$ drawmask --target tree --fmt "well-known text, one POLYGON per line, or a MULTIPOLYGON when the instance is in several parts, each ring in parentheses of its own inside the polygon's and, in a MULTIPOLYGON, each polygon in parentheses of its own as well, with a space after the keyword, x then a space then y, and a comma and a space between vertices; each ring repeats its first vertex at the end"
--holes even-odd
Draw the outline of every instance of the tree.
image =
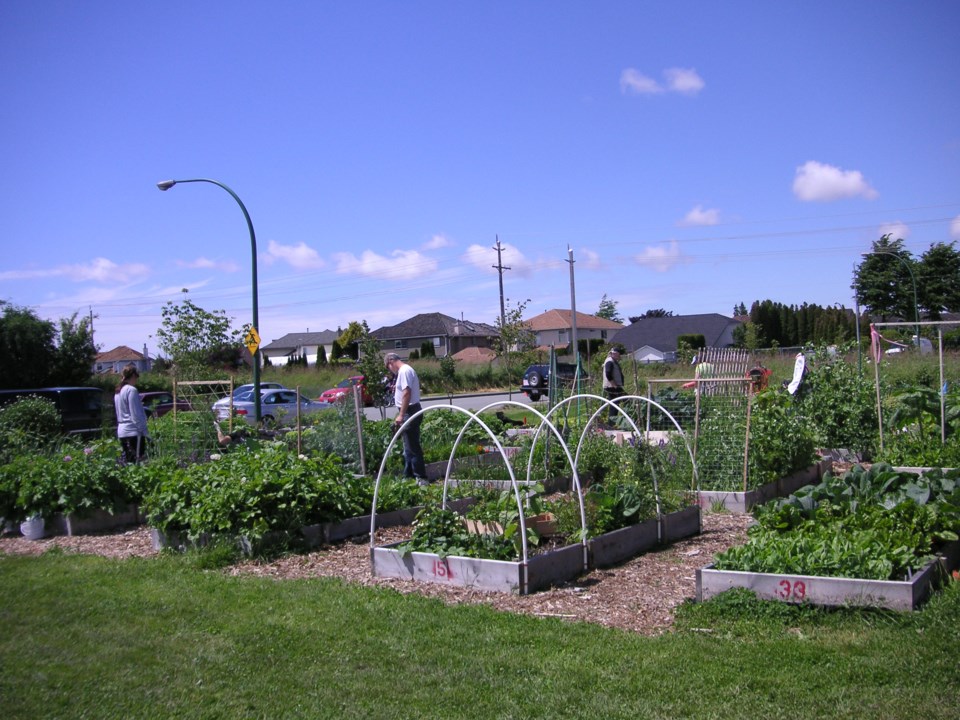
POLYGON ((873 243, 871 253, 867 255, 855 270, 853 288, 859 301, 869 313, 880 316, 884 319, 891 316, 912 320, 915 316, 914 295, 914 280, 917 274, 915 262, 910 252, 903 247, 904 241, 900 239, 892 241, 889 234, 884 234, 879 241, 873 243))
POLYGON ((953 312, 960 311, 960 254, 955 247, 954 241, 947 244, 939 242, 932 245, 920 258, 916 280, 918 287, 919 303, 923 311, 933 320, 940 320, 943 312, 953 312))
POLYGON ((426 340, 421 343, 420 350, 420 357, 423 358, 431 357, 435 358, 436 356, 434 344, 431 340, 426 340))
POLYGON ((349 357, 355 360, 358 359, 359 345, 360 340, 370 332, 365 321, 361 322, 351 321, 345 331, 343 331, 334 343, 340 346, 341 356, 345 357, 349 357))
POLYGON ((733 317, 739 317, 745 316, 748 314, 748 310, 743 302, 742 302, 734 306, 733 311, 733 317))
POLYGON ((233 357, 238 358, 242 352, 241 331, 231 327, 232 319, 227 317, 224 310, 207 311, 185 298, 181 303, 167 302, 162 311, 162 324, 156 334, 160 350, 170 358, 181 377, 195 376, 203 373, 211 364, 220 362, 233 351, 233 357))
POLYGON ((501 339, 500 355, 508 371, 512 372, 518 359, 522 358, 523 354, 533 349, 536 335, 523 319, 523 313, 530 299, 518 302, 514 308, 509 308, 509 299, 507 297, 503 323, 499 316, 494 320, 494 324, 497 328, 501 339))
MULTIPOLYGON (((386 389, 386 385, 383 381, 386 373, 380 341, 367 331, 358 339, 359 356, 356 367, 358 373, 364 377, 364 383, 374 405, 381 408, 381 416, 384 417, 384 408, 388 400, 386 389)), ((363 320, 362 327, 367 328, 367 323, 363 320)))
POLYGON ((327 364, 327 358, 326 353, 325 346, 321 344, 318 348, 317 355, 316 363, 315 364, 317 368, 321 368, 323 366, 327 364))
POLYGON ((96 359, 97 349, 94 343, 90 318, 86 316, 77 321, 78 313, 74 313, 71 317, 59 320, 58 343, 51 373, 51 384, 70 386, 78 386, 86 383, 91 374, 92 366, 96 359))
MULTIPOLYGON (((0 301, 3 311, 0 321, 0 380, 6 388, 15 389, 41 387, 47 384, 51 362, 56 354, 55 338, 56 332, 54 323, 38 318, 31 309, 19 307, 0 301)), ((86 368, 89 376, 90 367, 86 368)))
POLYGON ((638 316, 632 316, 628 318, 631 324, 643 319, 669 317, 673 317, 674 313, 661 308, 656 309, 651 309, 638 316))
POLYGON ((758 326, 750 320, 737 326, 732 332, 733 343, 736 347, 751 350, 756 350, 763 346, 764 342, 763 337, 758 326))
POLYGON ((609 299, 605 293, 602 297, 598 311, 595 314, 596 317, 604 318, 616 322, 622 323, 623 321, 618 312, 617 308, 618 302, 609 299))

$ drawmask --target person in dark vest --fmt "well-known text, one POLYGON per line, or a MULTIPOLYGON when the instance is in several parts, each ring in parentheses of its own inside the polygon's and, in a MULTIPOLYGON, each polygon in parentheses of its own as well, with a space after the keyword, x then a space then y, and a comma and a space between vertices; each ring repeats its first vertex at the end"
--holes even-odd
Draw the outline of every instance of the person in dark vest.
MULTIPOLYGON (((619 362, 620 352, 618 348, 612 348, 604 362, 603 367, 603 386, 604 396, 611 401, 624 395, 624 378, 622 369, 619 362)), ((609 406, 608 419, 611 424, 615 421, 619 413, 613 406, 609 406)))

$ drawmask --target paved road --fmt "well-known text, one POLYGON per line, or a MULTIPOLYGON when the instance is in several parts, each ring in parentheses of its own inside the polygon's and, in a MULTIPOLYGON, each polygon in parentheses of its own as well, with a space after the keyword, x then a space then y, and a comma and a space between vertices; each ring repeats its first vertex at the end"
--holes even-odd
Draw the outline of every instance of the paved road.
MULTIPOLYGON (((470 410, 477 411, 487 406, 495 403, 499 404, 509 401, 518 402, 528 406, 532 403, 525 394, 517 392, 508 393, 498 392, 493 393, 471 394, 466 394, 450 396, 433 396, 424 398, 421 404, 425 407, 436 405, 455 405, 470 410)), ((368 420, 378 420, 383 417, 379 408, 365 408, 365 414, 368 420)), ((385 417, 392 418, 396 416, 396 407, 387 407, 385 417)))

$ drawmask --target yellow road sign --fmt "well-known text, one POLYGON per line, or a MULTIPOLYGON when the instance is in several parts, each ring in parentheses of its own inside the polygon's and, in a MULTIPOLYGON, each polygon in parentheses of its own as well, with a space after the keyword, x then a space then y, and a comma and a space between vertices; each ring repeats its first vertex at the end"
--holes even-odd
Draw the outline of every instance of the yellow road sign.
POLYGON ((259 347, 261 340, 256 328, 251 327, 244 337, 244 343, 248 349, 251 355, 255 355, 259 347))

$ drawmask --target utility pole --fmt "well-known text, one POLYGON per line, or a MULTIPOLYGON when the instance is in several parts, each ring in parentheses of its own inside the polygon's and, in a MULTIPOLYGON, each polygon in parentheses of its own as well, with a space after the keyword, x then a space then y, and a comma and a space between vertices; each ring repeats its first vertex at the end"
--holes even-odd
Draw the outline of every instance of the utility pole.
POLYGON ((570 268, 570 284, 571 306, 571 344, 576 363, 579 365, 579 360, 577 332, 576 317, 575 290, 574 268, 573 249, 568 245, 568 261, 570 268))
MULTIPOLYGON (((505 326, 505 303, 503 285, 503 271, 512 269, 502 265, 501 256, 501 246, 498 235, 496 235, 496 245, 492 248, 497 251, 497 255, 498 261, 496 266, 491 266, 498 271, 499 277, 499 290, 500 308, 501 330, 501 341, 503 342, 503 330, 505 326)), ((506 347, 503 347, 503 351, 506 352, 506 347)))

